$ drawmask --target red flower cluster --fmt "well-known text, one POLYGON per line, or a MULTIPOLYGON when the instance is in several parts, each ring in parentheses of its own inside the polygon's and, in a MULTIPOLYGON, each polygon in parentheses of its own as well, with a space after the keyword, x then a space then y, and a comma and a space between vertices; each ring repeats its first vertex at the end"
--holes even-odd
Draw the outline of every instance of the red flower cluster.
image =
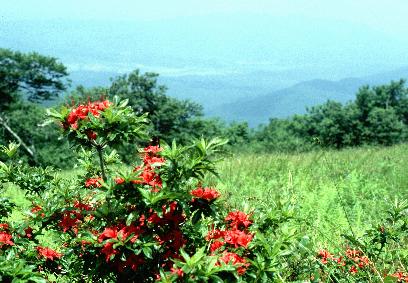
MULTIPOLYGON (((42 207, 38 205, 33 204, 33 208, 32 206, 31 212, 34 214, 38 214, 36 213, 42 210, 42 207)), ((43 213, 41 213, 41 217, 43 217, 46 215, 43 213)))
POLYGON ((91 178, 87 179, 85 183, 85 187, 90 188, 88 187, 98 188, 102 186, 100 182, 102 179, 101 177, 97 177, 95 178, 91 178))
POLYGON ((162 213, 161 217, 156 213, 158 212, 151 211, 151 215, 147 219, 147 221, 152 227, 155 231, 155 238, 158 243, 163 247, 166 252, 162 256, 162 265, 168 265, 168 267, 172 267, 173 263, 171 260, 172 259, 180 258, 179 252, 180 248, 186 244, 186 241, 180 228, 180 225, 185 221, 185 217, 182 212, 181 208, 175 200, 174 202, 170 203, 168 207, 165 205, 162 206, 162 213))
POLYGON ((218 250, 220 250, 224 245, 228 245, 224 251, 220 260, 228 264, 232 260, 233 265, 239 264, 237 271, 240 275, 244 274, 249 264, 245 262, 245 259, 241 258, 236 254, 227 250, 229 248, 238 248, 240 247, 247 248, 249 244, 253 239, 253 235, 247 231, 252 222, 249 218, 249 216, 243 212, 240 211, 230 212, 225 219, 226 220, 228 229, 224 230, 213 229, 207 234, 206 241, 214 240, 210 246, 210 250, 213 254, 218 250))
POLYGON ((37 246, 36 248, 38 252, 39 256, 45 258, 46 260, 50 260, 53 261, 54 259, 58 259, 62 257, 62 254, 57 252, 54 250, 47 247, 45 247, 37 246))
MULTIPOLYGON (((209 232, 206 238, 208 240, 213 240, 211 239, 217 240, 223 238, 224 242, 225 243, 229 244, 235 248, 242 247, 247 248, 249 243, 253 240, 253 235, 245 231, 235 230, 214 230, 209 232)), ((211 245, 211 251, 213 252, 219 248, 223 246, 219 243, 214 242, 215 245, 211 245)))
POLYGON ((126 182, 125 181, 123 178, 119 177, 115 178, 115 182, 117 185, 121 185, 126 182))
POLYGON ((0 225, 0 250, 3 246, 7 245, 11 246, 14 245, 14 242, 12 242, 12 236, 9 231, 9 227, 7 223, 3 223, 1 224, 0 225))
POLYGON ((143 163, 146 165, 151 165, 155 163, 157 163, 161 164, 165 162, 164 158, 160 157, 158 154, 158 152, 163 151, 161 150, 163 149, 158 146, 147 146, 149 147, 145 147, 142 153, 143 153, 143 163))
POLYGON ((363 268, 369 266, 371 263, 368 257, 363 255, 362 251, 356 250, 347 249, 345 254, 348 258, 356 263, 359 268, 363 268))
POLYGON ((68 210, 70 211, 65 211, 63 214, 62 220, 60 221, 58 225, 62 228, 64 233, 71 229, 73 229, 74 233, 77 234, 78 232, 77 224, 81 221, 82 217, 81 213, 77 211, 73 210, 68 210))
MULTIPOLYGON (((113 248, 114 242, 116 241, 120 241, 124 242, 128 240, 133 244, 138 238, 145 230, 145 217, 143 214, 139 219, 139 225, 133 224, 128 226, 121 224, 116 226, 106 227, 103 232, 99 234, 98 239, 99 243, 106 242, 100 252, 105 255, 106 262, 110 262, 116 254, 120 254, 120 251, 113 248)), ((124 264, 123 262, 117 267, 122 269, 129 265, 132 269, 136 267, 141 258, 132 256, 129 256, 124 264)))
POLYGON ((171 267, 170 271, 172 272, 170 273, 177 275, 178 278, 182 278, 184 275, 184 273, 182 269, 178 268, 171 267))
POLYGON ((233 211, 235 212, 230 212, 225 219, 225 221, 229 222, 230 227, 235 230, 243 230, 249 227, 252 223, 251 219, 250 221, 249 219, 249 215, 248 215, 241 211, 233 211))
MULTIPOLYGON (((105 101, 100 101, 90 102, 89 103, 84 105, 82 104, 75 108, 71 110, 63 126, 66 128, 70 127, 75 130, 78 128, 78 121, 87 119, 89 114, 93 115, 94 117, 98 117, 100 116, 100 112, 103 111, 111 105, 111 103, 107 100, 103 100, 105 101)), ((96 137, 96 132, 95 134, 95 139, 96 137)))
POLYGON ((397 278, 398 281, 396 282, 405 282, 407 283, 408 281, 408 273, 404 273, 400 271, 398 272, 396 272, 393 274, 388 275, 395 278, 397 278))
POLYGON ((317 257, 321 259, 321 261, 323 264, 327 264, 328 263, 328 259, 332 260, 334 258, 332 254, 326 250, 320 250, 318 253, 317 257))
MULTIPOLYGON (((222 255, 219 259, 219 262, 222 262, 228 264, 237 265, 237 271, 239 275, 243 275, 250 264, 246 262, 246 260, 235 253, 231 252, 224 251, 222 255)), ((220 263, 217 263, 217 265, 220 265, 220 263)))
POLYGON ((73 206, 78 209, 76 210, 68 210, 63 213, 62 218, 58 225, 62 228, 64 233, 71 229, 73 230, 76 235, 78 232, 78 224, 83 220, 83 216, 81 212, 84 210, 89 211, 93 209, 91 205, 83 203, 77 200, 75 200, 73 206))
MULTIPOLYGON (((128 226, 121 224, 114 226, 106 227, 98 236, 98 242, 103 244, 101 252, 104 256, 107 263, 111 263, 114 266, 121 272, 126 268, 130 268, 136 270, 139 265, 144 263, 145 259, 141 255, 129 254, 129 250, 119 247, 114 249, 114 244, 118 242, 127 242, 134 243, 142 234, 151 234, 161 246, 165 252, 160 257, 159 265, 162 267, 166 266, 169 268, 173 266, 173 259, 180 258, 179 249, 186 243, 179 225, 185 221, 185 216, 181 214, 181 209, 176 202, 172 202, 169 206, 163 204, 160 216, 156 211, 150 210, 148 218, 141 214, 139 220, 128 226), (120 259, 126 257, 126 262, 120 259)), ((177 275, 181 272, 177 270, 177 275)))
POLYGON ((209 202, 214 200, 218 198, 220 195, 220 193, 214 189, 212 188, 202 188, 200 187, 190 192, 191 195, 198 198, 203 199, 209 202))
POLYGON ((347 249, 344 255, 339 255, 339 257, 336 257, 326 250, 320 250, 317 256, 320 260, 322 264, 327 264, 328 262, 332 262, 340 268, 346 266, 346 265, 350 266, 348 270, 352 275, 357 274, 359 269, 362 269, 371 265, 371 262, 368 257, 363 255, 362 251, 358 250, 347 249))
POLYGON ((153 169, 166 161, 161 157, 157 154, 163 149, 157 146, 149 146, 144 148, 143 155, 143 166, 138 166, 133 170, 136 171, 142 170, 140 175, 140 179, 134 180, 130 182, 137 184, 142 184, 151 186, 153 189, 153 191, 158 191, 162 186, 162 181, 160 177, 153 169))

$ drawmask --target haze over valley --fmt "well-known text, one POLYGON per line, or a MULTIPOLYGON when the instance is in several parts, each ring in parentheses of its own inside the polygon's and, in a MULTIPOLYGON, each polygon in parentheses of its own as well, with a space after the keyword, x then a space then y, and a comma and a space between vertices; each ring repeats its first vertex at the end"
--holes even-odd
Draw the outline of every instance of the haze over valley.
POLYGON ((278 1, 260 1, 257 6, 245 1, 238 1, 234 9, 225 11, 222 5, 208 6, 201 11, 192 4, 193 0, 180 10, 172 9, 165 5, 171 11, 164 16, 149 9, 149 4, 134 6, 135 10, 123 11, 118 8, 99 16, 91 13, 91 4, 77 3, 81 9, 81 15, 74 12, 55 10, 52 5, 39 5, 43 10, 42 17, 29 11, 30 4, 21 10, 1 17, 0 40, 2 47, 26 52, 33 51, 59 58, 69 69, 73 87, 80 84, 87 87, 109 85, 109 78, 139 69, 143 72, 154 72, 160 75, 159 82, 168 87, 167 94, 174 97, 193 100, 203 105, 206 116, 219 117, 228 121, 248 121, 251 126, 267 122, 272 117, 287 117, 291 115, 304 113, 307 107, 323 103, 329 99, 344 102, 353 99, 358 88, 365 84, 379 84, 408 77, 408 38, 401 35, 408 34, 408 25, 401 11, 388 7, 395 15, 385 15, 377 22, 373 22, 371 16, 380 16, 381 6, 372 5, 370 12, 357 17, 358 12, 365 10, 364 5, 347 1, 342 5, 326 5, 316 1, 301 1, 296 5, 283 4, 278 1), (288 5, 286 12, 280 10, 281 5, 288 5), (316 6, 325 13, 315 14, 316 6), (395 22, 399 19, 405 21, 397 26, 395 22))

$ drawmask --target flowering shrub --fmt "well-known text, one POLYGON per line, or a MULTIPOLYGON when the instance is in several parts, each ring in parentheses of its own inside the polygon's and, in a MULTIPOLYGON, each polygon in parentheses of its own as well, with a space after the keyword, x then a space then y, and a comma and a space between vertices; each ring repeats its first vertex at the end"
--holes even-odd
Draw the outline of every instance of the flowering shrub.
MULTIPOLYGON (((48 113, 60 123, 63 132, 75 146, 83 152, 81 163, 86 171, 85 176, 79 176, 77 181, 59 179, 47 173, 32 190, 21 181, 21 174, 11 174, 17 167, 28 176, 37 172, 11 164, 4 165, 4 178, 36 193, 27 197, 33 204, 23 223, 11 228, 5 221, 0 227, 0 256, 8 258, 17 254, 21 264, 30 267, 28 274, 37 280, 39 275, 44 279, 68 278, 75 281, 160 282, 243 280, 251 274, 251 260, 255 258, 251 245, 256 234, 251 215, 237 210, 227 213, 218 200, 223 197, 215 188, 203 187, 203 178, 209 173, 216 174, 215 165, 219 151, 226 141, 216 139, 211 141, 198 140, 189 147, 179 147, 175 142, 171 145, 149 145, 139 151, 141 163, 135 165, 133 169, 116 172, 109 168, 110 159, 115 159, 115 151, 106 152, 121 142, 146 136, 145 116, 137 117, 125 102, 103 100, 48 113), (94 164, 92 153, 97 153, 99 164, 94 164)), ((3 272, 7 279, 12 275, 3 272)))

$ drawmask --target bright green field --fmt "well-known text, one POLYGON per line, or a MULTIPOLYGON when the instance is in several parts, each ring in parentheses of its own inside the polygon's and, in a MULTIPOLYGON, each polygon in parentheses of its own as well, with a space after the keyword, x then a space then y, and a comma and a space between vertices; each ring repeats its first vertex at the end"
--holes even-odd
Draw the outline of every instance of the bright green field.
POLYGON ((373 224, 380 224, 385 218, 385 211, 396 199, 400 201, 408 199, 408 144, 384 148, 372 148, 349 149, 338 151, 319 151, 302 154, 248 155, 235 155, 225 160, 219 165, 221 176, 220 180, 212 179, 213 184, 224 193, 224 200, 236 207, 243 208, 247 203, 251 207, 265 206, 270 207, 279 207, 281 201, 286 200, 293 205, 301 219, 302 230, 320 246, 338 246, 341 234, 352 231, 358 236, 373 224))

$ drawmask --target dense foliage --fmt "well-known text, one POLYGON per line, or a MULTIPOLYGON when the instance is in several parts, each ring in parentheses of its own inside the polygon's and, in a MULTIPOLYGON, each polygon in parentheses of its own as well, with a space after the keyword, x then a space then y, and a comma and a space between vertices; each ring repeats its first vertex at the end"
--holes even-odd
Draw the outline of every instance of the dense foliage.
POLYGON ((310 108, 305 115, 297 115, 291 118, 284 120, 272 119, 269 124, 260 128, 255 135, 255 142, 259 142, 269 148, 288 150, 306 150, 314 146, 318 146, 338 148, 371 144, 390 145, 402 142, 407 140, 408 122, 407 118, 408 112, 408 90, 403 79, 386 85, 372 87, 366 86, 362 87, 356 95, 356 99, 344 105, 338 102, 332 101, 310 108))
MULTIPOLYGON (((275 275, 267 264, 270 260, 265 246, 254 237, 266 238, 269 228, 264 219, 254 224, 255 215, 236 210, 229 211, 216 202, 222 196, 216 189, 203 186, 204 177, 209 173, 216 175, 215 164, 222 146, 227 142, 216 138, 208 142, 202 139, 187 147, 178 146, 174 141, 172 145, 151 145, 140 150, 142 160, 130 171, 123 166, 115 172, 106 166, 115 162, 112 147, 121 142, 135 138, 144 138, 147 121, 144 115, 138 117, 127 105, 127 101, 113 101, 103 100, 49 112, 61 125, 66 136, 80 149, 86 153, 81 162, 87 171, 74 180, 64 181, 54 175, 52 170, 31 167, 13 162, 1 163, 0 184, 10 182, 27 191, 27 197, 33 203, 30 211, 19 221, 13 224, 7 220, 14 207, 7 201, 3 201, 0 229, 0 256, 4 264, 0 270, 0 275, 3 281, 19 280, 23 282, 53 280, 105 282, 208 282, 239 281, 257 277, 271 280, 275 275), (94 153, 98 153, 99 163, 94 163, 92 157, 94 153), (21 268, 15 269, 17 263, 21 268)), ((17 146, 12 144, 7 148, 2 149, 9 159, 14 157, 17 146)))

